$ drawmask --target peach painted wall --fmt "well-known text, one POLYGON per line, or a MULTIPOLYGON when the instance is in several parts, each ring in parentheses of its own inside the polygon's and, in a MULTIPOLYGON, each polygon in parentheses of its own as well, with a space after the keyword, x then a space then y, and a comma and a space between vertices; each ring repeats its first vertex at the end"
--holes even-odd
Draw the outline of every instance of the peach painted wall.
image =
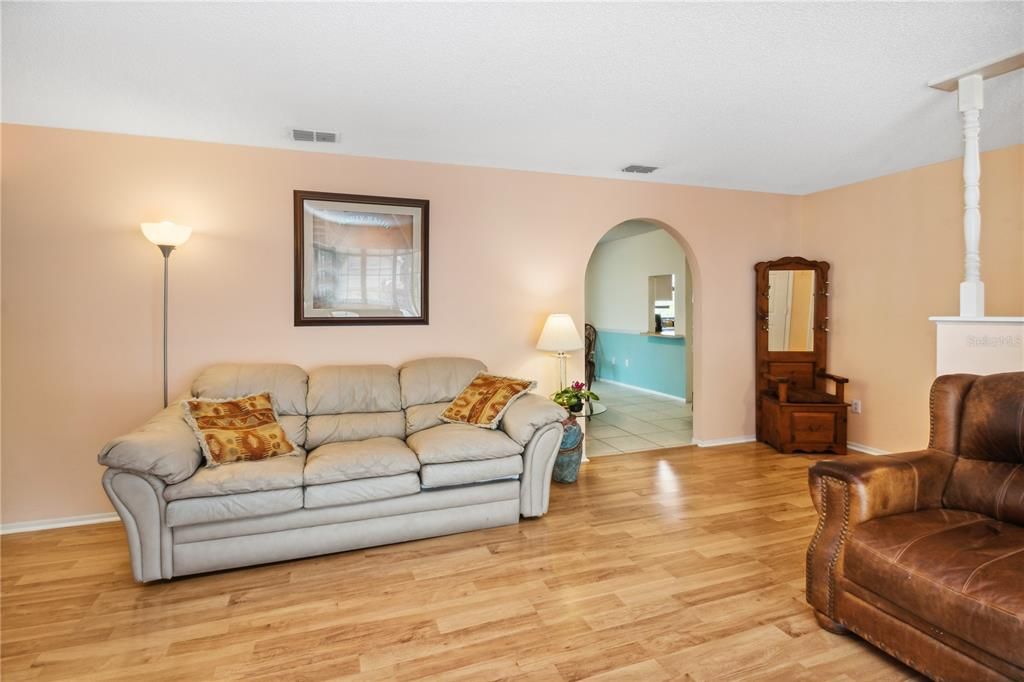
MULTIPOLYGON (((2 281, 3 522, 9 523, 105 512, 110 508, 100 488, 96 452, 107 439, 139 424, 160 407, 161 264, 159 251, 142 237, 137 223, 168 218, 194 226, 193 238, 171 257, 171 394, 181 394, 201 367, 221 361, 285 361, 309 367, 335 363, 398 362, 437 354, 476 355, 497 371, 539 378, 546 392, 557 382, 556 362, 533 348, 547 313, 569 311, 580 325, 584 316, 584 272, 593 247, 606 230, 630 218, 659 220, 683 236, 695 279, 696 437, 706 440, 753 434, 753 263, 793 252, 798 240, 798 197, 299 152, 12 125, 3 126, 2 281), (430 326, 298 329, 292 325, 292 189, 301 189, 425 198, 431 200, 430 326)), ((575 356, 571 374, 582 377, 581 358, 575 356)))
MULTIPOLYGON (((954 160, 801 197, 801 256, 832 262, 830 370, 850 378, 846 396, 863 400, 863 414, 849 416, 849 440, 879 449, 897 451, 926 447, 928 436, 928 391, 935 374, 935 326, 927 317, 959 314, 959 283, 963 277, 962 204, 962 162, 954 160)), ((986 285, 986 314, 995 316, 1024 315, 1024 144, 982 154, 981 206, 982 220, 982 278, 986 285)))

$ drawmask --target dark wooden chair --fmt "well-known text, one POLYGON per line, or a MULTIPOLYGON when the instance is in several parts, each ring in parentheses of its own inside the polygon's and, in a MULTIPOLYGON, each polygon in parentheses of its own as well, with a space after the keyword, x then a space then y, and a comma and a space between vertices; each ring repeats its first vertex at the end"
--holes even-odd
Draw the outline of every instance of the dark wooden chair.
POLYGON ((587 389, 590 389, 596 377, 596 349, 598 332, 594 326, 585 322, 585 380, 587 389))

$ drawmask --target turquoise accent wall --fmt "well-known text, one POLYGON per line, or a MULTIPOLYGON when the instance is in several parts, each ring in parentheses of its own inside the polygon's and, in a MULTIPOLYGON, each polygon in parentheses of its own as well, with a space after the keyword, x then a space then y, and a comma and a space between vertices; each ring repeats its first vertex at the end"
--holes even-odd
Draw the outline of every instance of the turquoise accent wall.
POLYGON ((687 396, 685 358, 685 339, 660 338, 636 333, 622 333, 599 330, 596 351, 596 373, 598 379, 605 379, 683 398, 687 396), (629 367, 625 366, 625 360, 629 359, 629 367))

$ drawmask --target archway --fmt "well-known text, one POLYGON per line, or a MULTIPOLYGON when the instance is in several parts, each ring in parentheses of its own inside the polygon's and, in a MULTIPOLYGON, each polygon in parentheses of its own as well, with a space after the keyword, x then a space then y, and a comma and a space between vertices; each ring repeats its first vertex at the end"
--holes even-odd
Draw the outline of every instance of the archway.
POLYGON ((597 456, 688 445, 694 443, 695 397, 698 393, 695 353, 700 351, 694 331, 699 323, 699 275, 692 249, 681 234, 663 222, 647 218, 633 218, 611 227, 594 242, 586 270, 584 303, 586 330, 597 341, 588 343, 586 375, 602 399, 587 421, 587 454, 597 456))

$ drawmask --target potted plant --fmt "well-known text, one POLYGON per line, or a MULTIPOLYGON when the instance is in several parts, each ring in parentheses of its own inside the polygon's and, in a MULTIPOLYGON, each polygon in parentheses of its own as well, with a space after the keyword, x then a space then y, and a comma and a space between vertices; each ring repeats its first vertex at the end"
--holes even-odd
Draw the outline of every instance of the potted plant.
POLYGON ((581 411, 587 401, 600 400, 599 396, 595 393, 587 389, 584 383, 579 381, 574 381, 570 386, 562 389, 551 396, 553 401, 569 410, 570 412, 577 413, 581 411))

